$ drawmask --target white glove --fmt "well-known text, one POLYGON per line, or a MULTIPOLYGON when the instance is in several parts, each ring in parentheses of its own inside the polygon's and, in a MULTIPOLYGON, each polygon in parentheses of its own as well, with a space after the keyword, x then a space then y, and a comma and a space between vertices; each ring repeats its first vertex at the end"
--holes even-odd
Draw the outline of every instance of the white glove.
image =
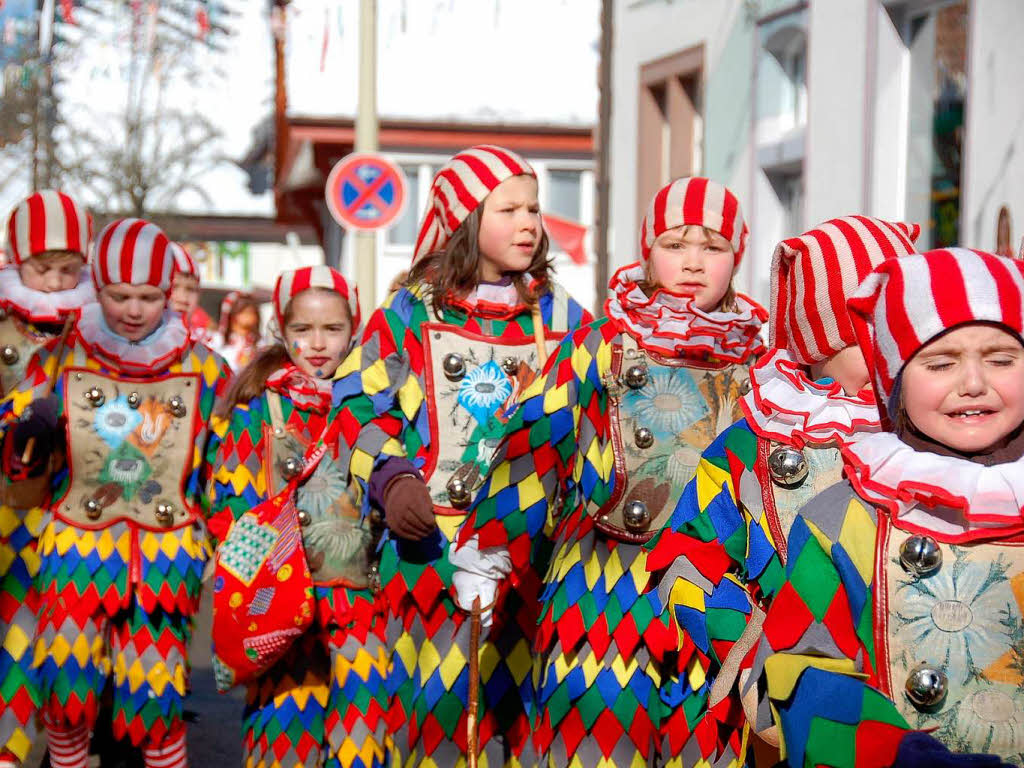
POLYGON ((511 572, 511 559, 506 547, 494 547, 481 551, 479 547, 479 541, 475 536, 463 545, 449 550, 449 561, 457 568, 453 576, 453 584, 456 595, 456 602, 462 610, 471 611, 475 597, 479 597, 481 606, 485 608, 481 615, 482 627, 489 627, 492 623, 493 605, 500 583, 511 572))

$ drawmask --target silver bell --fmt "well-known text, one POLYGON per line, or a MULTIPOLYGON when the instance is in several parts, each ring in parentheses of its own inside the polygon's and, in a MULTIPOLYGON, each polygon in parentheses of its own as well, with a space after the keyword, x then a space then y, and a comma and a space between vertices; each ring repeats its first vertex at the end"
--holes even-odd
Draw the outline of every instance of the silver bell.
POLYGON ((450 502, 454 508, 462 508, 468 505, 471 500, 471 495, 470 490, 466 483, 460 478, 454 477, 448 481, 446 488, 450 502))
POLYGON ((512 376, 518 372, 519 368, 519 363, 518 359, 512 356, 506 356, 501 361, 501 368, 507 375, 512 376))
POLYGON ((459 353, 449 353, 443 358, 442 365, 444 374, 449 381, 457 381, 463 378, 466 374, 466 364, 464 359, 459 353))
POLYGON ((303 467, 302 460, 294 456, 290 456, 284 460, 282 468, 282 474, 286 480, 290 480, 299 475, 303 467))
POLYGON ((804 481, 810 471, 806 459, 801 451, 788 446, 780 446, 773 450, 768 456, 768 469, 774 482, 780 486, 789 488, 797 486, 804 481))
POLYGON ((93 498, 88 498, 84 500, 84 504, 86 515, 90 520, 97 520, 102 516, 103 508, 99 501, 93 498))
POLYGON ((638 448, 643 449, 649 448, 654 444, 655 440, 654 434, 652 430, 646 427, 639 427, 635 429, 634 436, 635 443, 638 448))
POLYGON ((649 511, 646 504, 639 500, 631 500, 626 503, 623 509, 623 518, 626 528, 633 532, 640 532, 645 530, 649 524, 651 519, 649 511))
POLYGON ((915 707, 921 710, 932 710, 941 704, 947 695, 948 685, 948 677, 942 670, 932 667, 925 663, 920 663, 910 671, 905 684, 905 690, 907 697, 915 707))
POLYGON ((312 523, 312 517, 306 510, 302 509, 297 509, 297 515, 299 526, 306 527, 312 523))
POLYGON ((138 409, 141 403, 141 397, 139 393, 134 391, 129 393, 126 397, 126 401, 130 408, 134 409, 138 409))
POLYGON ((637 364, 629 367, 626 371, 623 378, 624 382, 629 389, 637 390, 641 389, 647 384, 649 377, 646 365, 637 364))
POLYGON ((172 504, 165 502, 161 502, 157 504, 156 511, 156 518, 158 523, 163 526, 168 527, 173 524, 174 508, 172 504))
POLYGON ((182 397, 178 395, 173 395, 168 402, 168 408, 172 416, 176 418, 181 418, 186 415, 187 409, 184 401, 182 397))
POLYGON ((938 571, 942 564, 942 552, 936 540, 932 536, 917 534, 906 539, 901 546, 899 555, 901 564, 907 572, 919 578, 924 578, 932 575, 938 571))
POLYGON ((20 356, 18 350, 14 347, 10 345, 5 345, 0 351, 0 359, 6 366, 12 366, 18 362, 20 356))
POLYGON ((100 407, 105 401, 105 396, 103 392, 99 387, 93 386, 84 393, 84 396, 88 403, 94 407, 100 407))

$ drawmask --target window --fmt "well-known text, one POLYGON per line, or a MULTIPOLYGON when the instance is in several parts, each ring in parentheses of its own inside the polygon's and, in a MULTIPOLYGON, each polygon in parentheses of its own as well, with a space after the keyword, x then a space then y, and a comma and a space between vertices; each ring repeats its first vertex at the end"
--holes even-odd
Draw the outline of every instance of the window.
POLYGON ((392 227, 387 230, 387 245, 392 245, 413 247, 418 233, 419 217, 419 165, 403 165, 401 167, 406 176, 407 181, 406 202, 404 211, 401 217, 392 227))
POLYGON ((581 218, 581 172, 572 170, 548 170, 548 199, 543 207, 543 211, 578 222, 581 218))

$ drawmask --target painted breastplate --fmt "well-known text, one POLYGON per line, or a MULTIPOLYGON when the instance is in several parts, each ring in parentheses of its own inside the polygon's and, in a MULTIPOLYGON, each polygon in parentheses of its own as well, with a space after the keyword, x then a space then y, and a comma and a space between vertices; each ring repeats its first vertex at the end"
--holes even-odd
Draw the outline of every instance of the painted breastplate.
POLYGON ((947 544, 930 537, 914 536, 895 527, 886 513, 880 512, 875 565, 876 576, 875 638, 881 682, 913 729, 937 728, 935 735, 955 752, 993 753, 1011 764, 1024 765, 1024 538, 991 543, 947 544), (911 565, 904 568, 900 557, 911 565))
POLYGON ((739 399, 750 389, 748 366, 663 358, 641 350, 627 333, 622 335, 622 344, 613 348, 611 370, 604 381, 609 394, 609 411, 614 460, 614 488, 610 499, 602 507, 589 503, 599 530, 617 539, 640 544, 649 540, 666 522, 687 483, 694 477, 701 453, 720 432, 740 418, 739 399))
MULTIPOLYGON (((379 587, 376 548, 381 528, 368 518, 363 518, 357 503, 352 499, 345 472, 328 451, 312 473, 297 489, 296 504, 306 556, 314 582, 323 586, 340 585, 360 589, 379 587)), ((302 461, 312 437, 287 426, 264 425, 268 491, 272 495, 277 493, 302 470, 302 461)))
POLYGON ((54 509, 58 516, 80 528, 99 529, 123 519, 145 528, 162 531, 188 524, 199 514, 185 498, 185 486, 192 467, 196 436, 204 427, 200 408, 201 382, 198 374, 172 374, 145 380, 117 378, 86 369, 66 368, 64 376, 64 399, 68 438, 69 488, 54 509))
MULTIPOLYGON (((484 480, 504 432, 504 426, 514 411, 519 395, 538 375, 540 364, 536 340, 531 336, 520 340, 506 341, 473 333, 447 324, 426 323, 423 330, 425 367, 424 376, 433 447, 423 471, 438 515, 462 515, 484 480)), ((564 334, 549 331, 544 342, 549 355, 553 351, 564 334)))
POLYGON ((49 340, 50 336, 33 332, 28 326, 11 314, 0 310, 0 395, 8 393, 24 379, 28 362, 37 349, 49 340))
POLYGON ((842 479, 843 463, 839 449, 831 445, 807 445, 801 449, 759 437, 756 470, 768 523, 777 549, 784 562, 786 557, 786 546, 789 532, 801 508, 819 493, 842 479))

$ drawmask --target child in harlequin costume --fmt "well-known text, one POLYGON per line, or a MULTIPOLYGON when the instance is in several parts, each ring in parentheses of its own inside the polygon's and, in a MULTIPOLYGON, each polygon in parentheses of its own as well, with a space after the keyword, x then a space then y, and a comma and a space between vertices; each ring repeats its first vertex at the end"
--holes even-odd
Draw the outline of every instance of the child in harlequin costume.
POLYGON ((1024 266, 1017 261, 959 248, 885 260, 867 278, 848 303, 861 349, 867 359, 886 429, 842 446, 846 479, 815 496, 801 511, 789 533, 786 578, 767 613, 749 687, 762 696, 757 715, 762 729, 773 715, 779 730, 783 756, 793 766, 988 766, 1024 764, 1024 674, 1019 660, 1024 636, 1024 446, 1021 435, 1024 418, 1024 266))
POLYGON ((224 298, 221 303, 217 337, 210 344, 228 363, 233 371, 238 372, 248 364, 260 343, 259 325, 260 321, 258 306, 254 298, 249 294, 231 290, 224 298))
MULTIPOLYGON (((676 180, 656 194, 644 219, 640 240, 644 261, 622 268, 613 278, 605 317, 576 332, 562 344, 540 380, 525 393, 509 429, 503 451, 460 534, 451 558, 468 584, 458 597, 466 607, 477 593, 485 603, 510 564, 513 578, 547 564, 530 553, 546 532, 554 548, 541 597, 541 617, 535 645, 539 675, 535 740, 543 766, 648 766, 662 760, 662 722, 673 706, 693 714, 703 706, 702 669, 686 666, 684 670, 695 689, 661 699, 676 678, 675 631, 660 612, 643 545, 658 530, 695 471, 700 452, 724 427, 739 418, 739 400, 748 388, 749 367, 762 347, 758 333, 767 314, 759 305, 732 291, 731 278, 744 253, 748 232, 736 197, 724 186, 702 177, 676 180)), ((721 742, 716 732, 693 729, 679 733, 689 765, 733 762, 739 745, 721 742)))
POLYGON ((188 629, 198 601, 200 581, 209 550, 202 519, 205 515, 203 449, 214 401, 226 390, 227 372, 223 361, 204 346, 193 344, 178 316, 165 308, 174 266, 167 238, 158 227, 142 220, 126 219, 109 224, 98 238, 91 270, 99 301, 82 308, 66 345, 49 341, 30 362, 25 379, 4 399, 4 471, 15 477, 29 476, 52 467, 49 521, 40 536, 40 604, 34 662, 53 766, 84 766, 100 695, 108 681, 113 691, 113 734, 142 748, 147 765, 167 767, 185 765, 185 729, 181 714, 186 684, 188 629), (40 399, 51 376, 57 377, 53 394, 40 399), (65 445, 58 454, 53 435, 63 433, 65 445))
MULTIPOLYGON (((489 464, 519 392, 536 376, 542 347, 546 355, 564 335, 590 318, 551 278, 537 199, 537 178, 527 162, 511 151, 486 144, 458 153, 435 175, 408 282, 371 315, 361 344, 339 369, 330 439, 353 444, 352 472, 368 505, 384 511, 390 537, 382 549, 380 574, 389 610, 388 645, 393 652, 389 686, 396 747, 404 766, 462 766, 466 761, 470 623, 450 595, 453 569, 446 556, 449 544, 489 464)), ((480 766, 528 763, 529 727, 523 698, 530 686, 529 634, 535 624, 537 583, 524 580, 495 610, 500 630, 481 646, 480 766)))
MULTIPOLYGON (((91 217, 79 203, 59 191, 38 191, 16 207, 8 219, 8 241, 13 263, 0 271, 0 398, 14 388, 24 377, 29 360, 44 343, 60 335, 65 316, 94 299, 94 290, 85 263, 92 227, 91 217)), ((0 700, 0 767, 21 765, 36 734, 37 691, 29 676, 32 660, 31 641, 35 633, 38 594, 32 583, 38 569, 37 537, 46 521, 43 508, 4 489, 0 494, 0 700)))
MULTIPOLYGON (((648 569, 658 574, 660 595, 680 630, 682 643, 692 642, 715 670, 717 686, 709 703, 713 709, 731 689, 739 668, 728 664, 731 680, 717 674, 728 652, 740 660, 757 640, 761 609, 740 638, 746 622, 730 611, 705 609, 745 584, 754 602, 763 605, 782 582, 786 537, 799 508, 819 492, 841 479, 840 445, 881 429, 867 370, 846 309, 846 299, 880 261, 912 253, 919 228, 862 216, 832 219, 799 236, 782 241, 773 252, 770 350, 751 371, 751 389, 740 404, 745 417, 722 432, 702 454, 694 482, 688 486, 663 530, 649 545, 648 569)), ((669 723, 667 738, 673 742, 675 731, 669 723)))
MULTIPOLYGON (((305 550, 313 573, 317 605, 314 628, 298 639, 283 658, 249 687, 243 721, 243 742, 246 768, 305 766, 381 767, 389 764, 385 681, 388 659, 384 643, 384 617, 375 594, 377 532, 346 492, 348 457, 343 442, 338 452, 325 456, 296 493, 305 550)), ((331 379, 346 353, 360 321, 358 297, 338 272, 322 265, 285 273, 278 278, 273 297, 277 342, 259 353, 233 383, 215 428, 222 437, 215 461, 211 530, 222 539, 236 518, 281 491, 300 469, 303 457, 326 428, 331 405, 331 379)))
POLYGON ((175 270, 169 303, 169 308, 180 314, 193 340, 207 342, 211 340, 207 326, 209 318, 199 305, 200 289, 200 271, 193 257, 181 243, 171 242, 171 248, 175 264, 175 270))

